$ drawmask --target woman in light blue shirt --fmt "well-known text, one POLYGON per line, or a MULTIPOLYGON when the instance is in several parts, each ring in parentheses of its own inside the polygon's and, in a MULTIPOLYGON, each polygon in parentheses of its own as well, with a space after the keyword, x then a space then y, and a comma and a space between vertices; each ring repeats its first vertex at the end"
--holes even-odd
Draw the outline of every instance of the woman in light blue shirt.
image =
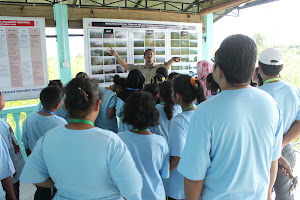
POLYGON ((97 84, 91 78, 75 78, 69 82, 66 88, 66 95, 65 104, 71 118, 67 125, 50 130, 42 137, 38 141, 32 153, 29 157, 26 163, 20 178, 21 182, 32 183, 40 187, 57 188, 57 192, 54 198, 55 200, 76 199, 94 199, 117 200, 123 200, 123 197, 129 200, 141 200, 142 179, 126 146, 118 136, 110 131, 101 129, 94 126, 94 121, 98 115, 100 102, 102 95, 97 84))

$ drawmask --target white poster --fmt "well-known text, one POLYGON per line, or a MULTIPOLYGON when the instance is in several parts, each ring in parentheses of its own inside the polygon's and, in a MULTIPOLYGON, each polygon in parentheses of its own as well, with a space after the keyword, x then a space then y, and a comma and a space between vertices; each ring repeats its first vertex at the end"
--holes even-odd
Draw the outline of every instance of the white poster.
POLYGON ((162 63, 166 62, 172 57, 181 57, 183 61, 173 64, 170 71, 175 71, 181 73, 195 75, 197 62, 201 60, 202 34, 202 25, 193 23, 160 22, 154 21, 132 20, 125 20, 85 18, 83 21, 85 48, 85 59, 86 73, 93 78, 96 78, 106 86, 112 84, 112 79, 115 74, 126 77, 128 73, 117 61, 114 57, 110 55, 108 51, 110 47, 114 48, 123 60, 129 64, 144 64, 144 51, 151 48, 155 54, 155 63, 162 63))
POLYGON ((39 97, 39 94, 42 89, 47 86, 48 82, 47 61, 45 45, 45 18, 38 18, 4 17, 0 16, 0 89, 6 101, 30 99, 39 97))

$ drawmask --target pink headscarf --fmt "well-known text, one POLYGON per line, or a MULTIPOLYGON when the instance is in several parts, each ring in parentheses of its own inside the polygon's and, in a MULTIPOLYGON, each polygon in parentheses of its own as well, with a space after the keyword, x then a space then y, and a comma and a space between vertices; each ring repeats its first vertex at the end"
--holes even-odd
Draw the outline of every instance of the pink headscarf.
POLYGON ((211 92, 207 90, 206 81, 208 74, 213 72, 213 63, 210 62, 205 60, 202 60, 197 63, 197 73, 198 77, 197 77, 199 81, 201 81, 204 87, 204 89, 206 96, 210 96, 211 94, 211 92))

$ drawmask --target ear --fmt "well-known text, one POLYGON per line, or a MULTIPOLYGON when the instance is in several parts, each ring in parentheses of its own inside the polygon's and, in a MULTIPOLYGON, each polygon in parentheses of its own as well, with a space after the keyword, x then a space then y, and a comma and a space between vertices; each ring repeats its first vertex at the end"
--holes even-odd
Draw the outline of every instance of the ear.
POLYGON ((66 103, 66 99, 65 98, 64 103, 65 107, 68 112, 69 110, 69 109, 66 103))
POLYGON ((61 107, 62 103, 62 100, 56 105, 55 110, 57 110, 61 107))
POLYGON ((217 65, 214 69, 214 73, 213 78, 218 79, 216 80, 220 80, 224 75, 222 69, 218 66, 217 65))
POLYGON ((97 100, 96 102, 95 111, 99 111, 100 107, 100 104, 101 100, 97 100))
POLYGON ((258 69, 261 75, 262 74, 263 74, 261 67, 261 66, 258 62, 258 69))
POLYGON ((283 68, 283 64, 280 70, 281 72, 283 68))

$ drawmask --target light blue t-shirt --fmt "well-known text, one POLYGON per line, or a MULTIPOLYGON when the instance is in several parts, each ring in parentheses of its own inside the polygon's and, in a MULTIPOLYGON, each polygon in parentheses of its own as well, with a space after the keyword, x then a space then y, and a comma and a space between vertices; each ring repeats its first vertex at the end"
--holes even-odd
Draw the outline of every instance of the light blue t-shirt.
POLYGON ((201 180, 205 179, 203 187, 202 200, 221 199, 266 199, 270 180, 270 170, 271 162, 278 159, 281 153, 281 147, 283 132, 282 121, 279 109, 272 97, 265 92, 255 88, 244 88, 246 89, 229 90, 225 90, 213 98, 200 104, 191 119, 185 147, 178 167, 178 171, 190 180, 201 180))
POLYGON ((43 136, 46 132, 58 126, 63 126, 67 124, 66 120, 60 117, 55 115, 47 116, 43 116, 37 113, 32 113, 24 120, 22 128, 22 141, 25 149, 29 149, 32 151, 35 146, 35 145, 39 138, 43 136))
POLYGON ((23 168, 25 164, 25 161, 22 154, 17 140, 15 136, 13 131, 9 125, 4 119, 0 117, 0 134, 5 142, 7 147, 16 172, 15 176, 13 178, 13 183, 15 183, 19 181, 19 178, 23 168))
POLYGON ((165 193, 162 178, 169 178, 169 152, 167 143, 165 139, 161 136, 155 134, 149 135, 142 135, 134 133, 130 131, 126 131, 118 134, 118 135, 124 142, 127 146, 136 164, 137 168, 142 176, 143 181, 142 198, 146 200, 160 200, 165 199, 165 193))
POLYGON ((270 94, 274 99, 277 103, 281 113, 283 121, 284 127, 284 135, 287 133, 291 126, 295 121, 296 120, 300 120, 300 90, 294 86, 285 82, 281 81, 278 82, 268 83, 267 83, 258 88, 262 90, 263 90, 270 94))
POLYGON ((108 112, 110 108, 116 107, 117 98, 116 93, 111 90, 108 90, 104 88, 100 87, 100 89, 103 95, 103 99, 101 100, 99 113, 98 116, 95 121, 95 126, 103 129, 110 130, 116 133, 118 132, 117 119, 116 117, 109 119, 107 117, 108 112))
MULTIPOLYGON (((69 121, 70 117, 69 118, 69 114, 65 107, 64 103, 64 99, 62 99, 62 104, 60 108, 54 112, 56 115, 63 118, 67 121, 69 121)), ((37 112, 41 111, 43 107, 41 103, 42 102, 39 102, 33 112, 37 112)))
POLYGON ((126 146, 118 136, 110 131, 98 128, 97 127, 83 130, 71 130, 63 126, 53 129, 48 132, 37 142, 36 146, 27 161, 20 178, 21 181, 27 183, 40 183, 51 177, 57 190, 54 200, 63 200, 72 199, 77 200, 88 199, 123 200, 124 197, 129 200, 141 200, 142 179, 126 146))
POLYGON ((124 108, 125 102, 121 99, 119 97, 117 98, 116 111, 116 116, 120 118, 120 122, 118 128, 118 132, 124 132, 132 129, 132 125, 126 124, 128 123, 123 123, 122 118, 123 120, 124 112, 124 108))
MULTIPOLYGON (((190 110, 192 111, 186 111, 178 115, 172 120, 169 134, 169 138, 168 142, 170 151, 170 157, 172 156, 181 157, 182 152, 185 145, 188 128, 191 118, 194 112, 194 110, 190 110)), ((165 182, 165 186, 167 195, 175 199, 185 199, 184 188, 184 176, 177 171, 177 169, 171 171, 170 176, 165 182)))
POLYGON ((171 120, 173 119, 180 113, 182 112, 181 106, 176 104, 173 109, 173 115, 172 119, 170 120, 168 120, 167 116, 164 110, 164 105, 158 104, 156 106, 157 110, 158 108, 159 114, 159 121, 160 125, 159 125, 161 129, 162 135, 166 140, 168 140, 170 127, 171 123, 171 120))
MULTIPOLYGON (((0 181, 8 177, 13 175, 15 172, 14 166, 11 159, 9 154, 8 149, 1 135, 0 136, 0 173, 0 181)), ((0 199, 3 200, 5 199, 5 193, 2 187, 1 181, 0 183, 0 199)))

